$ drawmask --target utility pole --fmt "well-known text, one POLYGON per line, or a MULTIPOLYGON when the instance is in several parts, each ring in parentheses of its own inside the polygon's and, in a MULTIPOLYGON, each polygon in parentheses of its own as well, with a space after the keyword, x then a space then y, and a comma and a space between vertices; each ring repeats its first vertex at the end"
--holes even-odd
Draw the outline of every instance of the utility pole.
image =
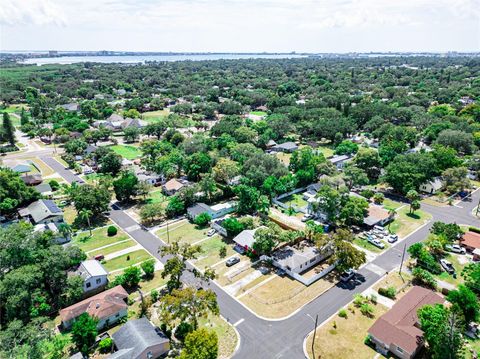
POLYGON ((402 252, 402 257, 400 265, 399 274, 403 281, 404 281, 404 280, 401 273, 402 271, 403 264, 406 251, 406 243, 404 243, 403 254, 402 252))
POLYGON ((169 221, 167 218, 167 240, 168 244, 170 244, 169 237, 169 221))
POLYGON ((316 316, 315 322, 314 333, 312 343, 312 354, 314 359, 315 359, 315 353, 314 349, 316 334, 317 325, 318 321, 318 313, 316 316))

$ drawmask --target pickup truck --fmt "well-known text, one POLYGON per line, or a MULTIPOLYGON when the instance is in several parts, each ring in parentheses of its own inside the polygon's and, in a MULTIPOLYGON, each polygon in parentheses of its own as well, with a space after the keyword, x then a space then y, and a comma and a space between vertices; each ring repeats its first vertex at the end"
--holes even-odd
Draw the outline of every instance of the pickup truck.
POLYGON ((448 260, 444 259, 441 259, 440 262, 441 265, 446 272, 452 275, 456 274, 455 273, 455 269, 452 264, 448 260))
POLYGON ((381 249, 383 249, 385 248, 385 244, 378 239, 374 238, 370 236, 367 236, 367 241, 377 247, 381 249))
POLYGON ((454 245, 445 245, 445 249, 450 252, 461 254, 466 254, 466 249, 457 244, 452 244, 454 245))

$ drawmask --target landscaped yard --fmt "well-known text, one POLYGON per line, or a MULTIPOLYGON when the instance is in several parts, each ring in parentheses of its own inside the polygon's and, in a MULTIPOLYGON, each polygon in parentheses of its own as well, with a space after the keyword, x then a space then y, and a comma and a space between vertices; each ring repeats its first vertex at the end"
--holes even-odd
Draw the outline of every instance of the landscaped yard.
POLYGON ((292 195, 287 197, 281 200, 281 202, 282 202, 288 206, 296 207, 299 208, 306 207, 308 204, 309 203, 302 198, 302 194, 294 194, 292 195))
POLYGON ((404 204, 396 201, 394 201, 388 198, 385 198, 383 202, 383 206, 386 210, 390 210, 392 209, 396 210, 404 204))
POLYGON ((109 271, 113 271, 122 269, 139 263, 152 258, 149 253, 144 250, 145 249, 142 249, 127 253, 103 262, 103 266, 109 271))
POLYGON ((316 149, 323 153, 323 154, 326 158, 331 157, 334 155, 334 149, 328 146, 320 146, 316 148, 316 149))
MULTIPOLYGON (((374 309, 374 313, 373 317, 368 317, 362 314, 358 308, 355 308, 352 304, 348 307, 353 309, 353 311, 347 310, 347 318, 342 318, 337 315, 317 329, 315 341, 315 359, 318 358, 343 358, 372 359, 377 355, 376 351, 365 344, 364 341, 367 335, 367 331, 377 318, 387 311, 387 307, 380 304, 372 305, 374 309)), ((310 358, 313 358, 312 347, 313 333, 307 339, 306 347, 310 358)))
POLYGON ((354 239, 353 243, 354 243, 360 247, 361 247, 367 250, 375 253, 379 253, 386 249, 388 249, 388 244, 383 241, 382 241, 385 245, 385 249, 381 249, 372 244, 365 239, 359 238, 358 237, 354 239))
POLYGON ((88 252, 88 256, 91 258, 101 254, 106 255, 117 252, 124 249, 131 247, 136 245, 136 241, 129 239, 122 242, 100 249, 88 252))
POLYGON ((237 335, 231 324, 227 323, 224 319, 218 316, 211 315, 207 318, 201 318, 199 321, 199 326, 215 331, 218 337, 219 341, 218 346, 219 344, 218 357, 220 359, 225 359, 231 357, 236 347, 238 340, 237 335))
MULTIPOLYGON (((211 228, 197 229, 195 225, 185 220, 183 221, 172 224, 169 225, 169 238, 170 242, 177 241, 181 243, 188 243, 192 244, 203 239, 207 237, 207 232, 211 228)), ((160 239, 166 243, 168 243, 167 230, 166 226, 164 226, 155 233, 160 239)))
POLYGON ((291 154, 288 153, 278 152, 277 151, 276 156, 285 166, 289 166, 290 162, 291 154))
POLYGON ((201 243, 200 244, 203 252, 199 256, 198 262, 196 261, 195 265, 202 269, 206 267, 210 267, 215 264, 224 259, 235 254, 233 247, 232 242, 228 242, 219 235, 216 235, 211 238, 201 243), (219 249, 225 246, 227 250, 225 258, 221 258, 219 254, 219 249))
POLYGON ((251 111, 250 113, 251 115, 260 116, 266 116, 267 114, 266 112, 262 111, 251 111))
POLYGON ((92 235, 90 238, 89 232, 85 231, 77 235, 73 238, 72 242, 84 251, 87 252, 97 249, 97 248, 112 244, 121 241, 129 239, 128 235, 119 228, 117 227, 118 231, 116 235, 111 237, 107 235, 107 227, 102 227, 92 231, 92 235))
POLYGON ((455 269, 456 274, 456 278, 444 271, 440 274, 434 276, 437 278, 448 283, 458 286, 460 284, 464 283, 463 276, 462 278, 461 273, 466 263, 462 263, 461 260, 462 259, 466 260, 466 257, 463 255, 450 254, 445 257, 445 259, 452 263, 455 269))
POLYGON ((267 318, 280 318, 289 315, 321 294, 330 288, 338 282, 338 276, 333 272, 328 275, 316 281, 308 287, 297 281, 287 276, 281 277, 278 276, 253 290, 240 298, 240 301, 256 313, 267 318))
POLYGON ((395 288, 397 293, 396 295, 396 299, 399 299, 411 289, 411 285, 412 275, 409 273, 404 271, 403 270, 401 276, 397 270, 391 272, 385 277, 380 281, 373 286, 373 289, 377 292, 380 287, 386 288, 393 287, 395 288))
POLYGON ((75 206, 70 205, 62 208, 64 215, 64 221, 69 224, 72 225, 75 220, 77 216, 77 213, 74 207, 75 206))
POLYGON ((432 217, 429 213, 419 210, 412 214, 409 213, 409 207, 408 205, 398 210, 394 221, 387 227, 391 233, 396 233, 400 237, 404 237, 406 236, 421 226, 429 221, 432 217))
POLYGON ((140 149, 138 147, 129 145, 114 145, 109 147, 116 153, 124 158, 129 160, 133 160, 138 158, 140 157, 142 153, 140 149))
POLYGON ((162 190, 158 189, 154 189, 156 190, 151 191, 148 196, 146 202, 149 203, 155 203, 164 202, 166 206, 167 204, 167 198, 164 194, 163 196, 162 190))
POLYGON ((146 121, 147 122, 154 122, 165 117, 169 115, 170 112, 168 108, 165 109, 156 111, 144 112, 142 115, 142 120, 146 121))

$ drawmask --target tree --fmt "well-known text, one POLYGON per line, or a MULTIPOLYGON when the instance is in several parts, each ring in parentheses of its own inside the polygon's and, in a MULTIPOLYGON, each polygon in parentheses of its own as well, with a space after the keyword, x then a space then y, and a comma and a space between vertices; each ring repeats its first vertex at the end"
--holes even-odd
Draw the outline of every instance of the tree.
POLYGON ((187 175, 190 180, 198 181, 200 179, 200 175, 205 173, 209 173, 211 171, 212 161, 209 155, 205 153, 201 152, 197 152, 188 157, 186 161, 185 168, 187 175))
POLYGON ((421 202, 417 200, 415 200, 411 202, 410 207, 410 213, 413 214, 415 214, 413 213, 421 208, 421 202))
POLYGON ((448 193, 455 193, 462 192, 467 189, 471 189, 471 184, 468 175, 468 171, 466 167, 455 167, 453 168, 449 168, 445 170, 442 174, 444 184, 446 189, 448 193))
POLYGON ((219 315, 219 309, 215 292, 211 290, 197 290, 191 287, 187 287, 183 289, 174 289, 171 293, 164 296, 160 299, 161 316, 163 321, 171 327, 177 322, 189 322, 195 331, 198 327, 198 320, 201 318, 205 318, 211 313, 215 315, 219 315))
POLYGON ((201 190, 207 198, 207 199, 210 203, 214 194, 217 190, 217 186, 213 176, 213 175, 209 173, 207 174, 202 175, 202 178, 199 183, 199 186, 201 190))
POLYGON ((444 238, 451 243, 458 240, 464 233, 462 229, 458 224, 454 223, 445 223, 437 221, 432 224, 431 232, 436 235, 444 238))
POLYGON ((140 266, 144 273, 145 277, 149 278, 153 278, 155 269, 155 260, 153 259, 151 259, 144 262, 142 262, 140 266))
POLYGON ((417 310, 421 328, 424 333, 424 337, 429 346, 430 355, 434 359, 450 359, 463 358, 462 348, 463 344, 462 333, 464 326, 456 308, 448 309, 439 303, 434 305, 427 305, 417 310))
POLYGON ((244 230, 245 229, 244 227, 237 218, 235 218, 229 217, 231 218, 226 218, 222 223, 222 227, 227 231, 227 235, 230 237, 234 237, 244 230))
POLYGON ((253 213, 257 211, 260 197, 260 193, 256 188, 245 185, 236 186, 234 190, 238 197, 237 213, 242 214, 249 214, 253 213))
POLYGON ((113 176, 117 175, 120 171, 122 167, 122 157, 117 154, 113 152, 110 152, 105 155, 99 159, 100 171, 100 172, 105 173, 111 174, 113 176))
POLYGON ((149 123, 144 129, 144 133, 149 136, 156 136, 159 141, 162 135, 165 131, 167 127, 164 121, 156 121, 158 122, 149 123))
POLYGON ((253 250, 259 255, 267 255, 271 254, 277 243, 278 239, 278 234, 270 228, 260 228, 256 230, 254 237, 254 242, 252 246, 253 250))
POLYGON ((198 255, 202 252, 201 246, 193 246, 186 243, 180 245, 177 241, 169 245, 159 248, 159 251, 163 257, 167 255, 171 256, 167 261, 161 274, 162 278, 168 277, 167 286, 170 293, 175 289, 179 289, 181 285, 181 277, 185 271, 192 273, 195 277, 207 281, 215 278, 215 272, 209 268, 206 268, 204 272, 202 273, 195 269, 187 268, 186 261, 197 259, 198 255))
POLYGON ((142 222, 147 223, 154 221, 161 218, 165 215, 165 211, 164 204, 160 202, 156 202, 158 203, 148 203, 142 206, 139 214, 142 221, 142 222))
POLYGON ((227 184, 230 180, 239 175, 240 172, 238 163, 234 161, 223 157, 218 160, 216 164, 213 168, 213 174, 215 181, 227 184))
POLYGON ((346 229, 340 229, 331 236, 320 234, 316 239, 316 244, 320 251, 328 254, 332 254, 328 260, 332 263, 336 263, 338 271, 344 271, 348 269, 356 269, 366 262, 366 253, 355 248, 352 244, 354 237, 350 231, 346 229))
POLYGON ((118 179, 113 182, 114 191, 116 196, 117 200, 121 202, 127 202, 131 200, 131 198, 137 195, 138 183, 139 183, 138 179, 134 173, 129 171, 124 171, 118 179))
MULTIPOLYGON (((406 197, 410 202, 410 208, 409 212, 411 213, 413 213, 411 212, 416 210, 412 207, 418 207, 416 206, 420 204, 419 203, 420 197, 417 191, 413 190, 409 190, 406 195, 406 197)), ((419 207, 415 209, 419 209, 420 207, 418 206, 419 207)))
POLYGON ((79 218, 82 220, 87 222, 88 227, 90 235, 91 236, 92 236, 91 219, 93 213, 91 210, 84 208, 79 211, 79 218))
POLYGON ((340 155, 350 155, 356 153, 358 150, 359 146, 355 143, 350 140, 343 140, 335 149, 335 154, 340 155))
POLYGON ((123 130, 124 136, 124 141, 127 142, 134 142, 139 138, 140 134, 139 128, 131 126, 129 127, 128 127, 123 130))
POLYGON ((0 168, 0 214, 5 215, 13 214, 18 207, 27 205, 33 201, 39 198, 39 193, 32 187, 27 187, 22 179, 21 179, 19 174, 7 168, 0 168))
POLYGON ((359 168, 364 170, 370 180, 377 180, 380 174, 381 164, 380 158, 378 153, 375 149, 367 148, 360 148, 353 160, 353 163, 359 168))
POLYGON ((86 142, 80 139, 75 139, 70 141, 65 144, 65 151, 69 154, 76 156, 74 155, 83 155, 88 145, 86 142))
POLYGON ((184 348, 180 356, 180 359, 216 359, 218 355, 218 339, 217 335, 214 331, 210 331, 203 328, 201 328, 187 335, 185 341, 184 348))
POLYGON ((465 285, 478 295, 480 295, 480 265, 477 263, 470 263, 466 265, 462 271, 462 277, 463 277, 465 281, 465 285))
POLYGON ((84 209, 90 210, 92 214, 91 215, 91 219, 100 217, 102 214, 108 210, 110 199, 111 194, 107 189, 101 186, 94 186, 86 184, 81 186, 72 186, 72 191, 70 195, 70 199, 74 204, 76 210, 79 213, 84 209))
POLYGON ((185 202, 177 195, 175 195, 170 197, 169 201, 165 210, 168 217, 175 217, 173 216, 179 215, 185 212, 185 202))
POLYGON ((457 290, 453 290, 449 292, 447 296, 447 300, 458 307, 463 313, 466 323, 469 323, 477 320, 480 314, 480 305, 477 297, 473 291, 466 286, 460 283, 457 290))
POLYGON ((194 222, 198 227, 203 228, 207 226, 210 222, 212 219, 211 215, 207 212, 203 212, 195 217, 194 222))
POLYGON ((359 197, 349 196, 346 202, 341 209, 339 214, 339 218, 341 222, 345 225, 349 226, 354 225, 361 225, 368 213, 369 203, 363 198, 359 197))
POLYGON ((15 129, 11 121, 9 114, 5 111, 3 114, 3 131, 5 138, 9 143, 12 146, 14 146, 16 141, 15 136, 15 129))
POLYGON ((374 203, 377 204, 381 205, 384 202, 385 198, 384 194, 380 192, 378 192, 373 195, 373 197, 374 203))
POLYGON ((439 133, 435 143, 448 147, 454 148, 458 152, 466 154, 471 154, 474 148, 475 148, 472 134, 460 130, 456 130, 446 129, 439 133))
POLYGON ((90 348, 95 342, 96 337, 98 333, 97 327, 98 321, 87 314, 89 313, 82 313, 76 320, 73 324, 71 332, 73 342, 75 343, 77 347, 82 353, 87 354, 90 348))
POLYGON ((346 182, 349 189, 350 190, 355 186, 360 186, 369 184, 369 180, 366 172, 362 169, 358 167, 349 165, 345 167, 344 172, 344 177, 346 182))
POLYGON ((141 271, 139 267, 132 265, 125 269, 121 275, 116 276, 114 280, 110 283, 110 286, 115 287, 113 286, 121 285, 129 288, 133 288, 137 287, 141 279, 141 271))

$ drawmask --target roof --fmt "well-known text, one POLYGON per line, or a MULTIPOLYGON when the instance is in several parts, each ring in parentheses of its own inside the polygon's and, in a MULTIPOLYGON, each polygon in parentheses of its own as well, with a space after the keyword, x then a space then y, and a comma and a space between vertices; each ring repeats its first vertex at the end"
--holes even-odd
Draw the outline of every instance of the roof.
POLYGON ((273 256, 274 260, 278 263, 283 267, 296 268, 305 263, 316 257, 319 253, 318 249, 313 246, 305 246, 299 249, 291 246, 287 246, 274 252, 273 256))
POLYGON ((30 185, 32 185, 37 184, 42 182, 42 176, 39 174, 29 174, 31 175, 26 175, 22 177, 21 178, 25 184, 30 185))
POLYGON ((255 242, 254 236, 255 232, 259 229, 264 227, 263 226, 252 230, 244 230, 241 232, 235 237, 233 239, 234 242, 241 246, 250 248, 253 246, 254 240, 255 242))
POLYGON ((204 203, 196 203, 196 204, 188 208, 187 211, 190 216, 195 217, 203 213, 210 211, 210 206, 204 203))
POLYGON ((336 164, 334 163, 342 162, 350 158, 348 155, 335 155, 329 159, 331 163, 336 164))
POLYGON ((60 107, 68 111, 78 111, 79 109, 79 104, 77 103, 69 103, 61 105, 60 106, 60 107))
POLYGON ((406 294, 386 313, 379 318, 372 326, 369 330, 369 334, 389 346, 393 344, 401 348, 411 354, 416 351, 423 337, 423 333, 416 325, 418 321, 417 310, 423 306, 430 304, 443 303, 444 299, 438 294, 428 289, 419 286, 415 286, 406 294))
POLYGON ((120 122, 124 120, 123 116, 122 116, 114 113, 108 117, 107 121, 112 122, 120 122))
POLYGON ((92 277, 101 276, 106 276, 109 274, 108 273, 98 260, 84 260, 80 265, 76 272, 79 275, 85 280, 92 277))
POLYGON ((220 211, 224 209, 230 209, 235 207, 237 203, 233 202, 223 202, 225 203, 220 203, 210 206, 210 209, 215 212, 220 211))
POLYGON ((112 335, 116 347, 119 350, 108 357, 111 358, 119 358, 126 359, 135 358, 147 349, 158 345, 162 345, 169 343, 169 339, 157 328, 153 326, 147 318, 143 317, 135 320, 130 320, 112 335))
POLYGON ((52 188, 51 188, 50 184, 46 183, 42 183, 44 184, 40 184, 34 187, 38 192, 43 194, 44 193, 52 192, 52 188))
POLYGON ((174 190, 176 191, 182 188, 184 185, 176 179, 171 179, 164 184, 164 188, 169 191, 174 190))
POLYGON ((26 173, 31 171, 31 166, 27 164, 19 164, 12 167, 11 168, 13 171, 21 173, 26 173))
POLYGON ((274 149, 294 150, 298 148, 297 144, 296 144, 293 142, 286 142, 284 143, 278 144, 274 146, 274 149))
POLYGON ((41 221, 47 218, 52 215, 63 215, 63 211, 56 205, 54 201, 50 200, 41 199, 41 200, 36 201, 31 204, 27 207, 29 213, 33 219, 36 223, 41 221))
POLYGON ((364 218, 364 223, 367 225, 371 226, 375 225, 381 221, 382 221, 389 218, 390 216, 389 211, 380 206, 372 204, 370 204, 368 209, 368 213, 367 217, 364 218))
POLYGON ((462 236, 461 241, 462 246, 466 246, 474 248, 480 248, 480 234, 472 231, 468 231, 462 236))
POLYGON ((92 146, 91 144, 87 146, 85 150, 85 153, 88 154, 95 152, 97 149, 97 147, 93 145, 92 146))
POLYGON ((63 322, 76 318, 82 314, 87 313, 91 316, 99 319, 106 318, 128 307, 125 300, 129 295, 121 285, 115 287, 91 297, 66 308, 60 310, 60 316, 63 322))
POLYGON ((443 186, 443 184, 440 178, 438 177, 437 177, 432 180, 425 183, 423 184, 426 185, 430 185, 435 189, 441 189, 443 186))

